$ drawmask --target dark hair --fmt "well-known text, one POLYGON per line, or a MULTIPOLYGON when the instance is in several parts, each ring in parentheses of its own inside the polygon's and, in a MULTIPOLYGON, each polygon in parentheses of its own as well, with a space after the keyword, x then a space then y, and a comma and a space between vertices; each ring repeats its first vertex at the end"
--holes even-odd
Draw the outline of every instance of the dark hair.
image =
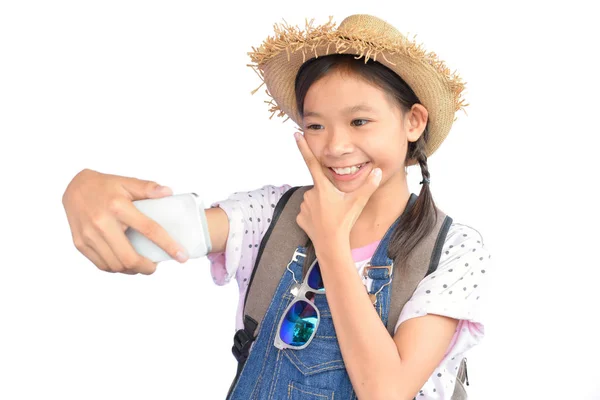
MULTIPOLYGON (((382 64, 371 59, 366 62, 353 55, 337 54, 311 59, 302 66, 297 75, 295 85, 296 98, 299 114, 303 117, 305 97, 311 85, 334 70, 342 70, 354 73, 369 82, 379 87, 398 103, 403 113, 409 111, 414 104, 420 103, 416 95, 404 80, 394 72, 382 64)), ((427 123, 424 132, 416 142, 409 142, 404 165, 411 160, 416 160, 420 166, 424 182, 418 197, 411 210, 405 213, 401 224, 397 225, 392 235, 387 255, 399 266, 403 265, 409 254, 413 250, 420 240, 430 233, 436 222, 437 215, 435 211, 435 206, 428 182, 430 175, 428 169, 425 147, 429 134, 429 123, 427 123)), ((307 256, 304 264, 303 277, 315 257, 314 247, 310 239, 307 245, 307 256)))

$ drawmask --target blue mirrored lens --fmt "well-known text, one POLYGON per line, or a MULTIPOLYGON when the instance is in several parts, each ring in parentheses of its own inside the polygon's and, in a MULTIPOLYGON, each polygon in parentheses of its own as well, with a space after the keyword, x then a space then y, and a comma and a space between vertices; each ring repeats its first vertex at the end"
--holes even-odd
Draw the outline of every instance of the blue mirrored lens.
POLYGON ((301 346, 307 343, 310 339, 314 332, 318 322, 317 313, 314 307, 308 302, 302 300, 295 302, 283 319, 280 331, 280 337, 282 341, 289 345, 296 346, 301 346))
POLYGON ((309 275, 308 278, 307 282, 310 288, 314 290, 321 291, 319 292, 324 291, 324 285, 320 271, 320 268, 318 262, 314 265, 314 266, 309 275))

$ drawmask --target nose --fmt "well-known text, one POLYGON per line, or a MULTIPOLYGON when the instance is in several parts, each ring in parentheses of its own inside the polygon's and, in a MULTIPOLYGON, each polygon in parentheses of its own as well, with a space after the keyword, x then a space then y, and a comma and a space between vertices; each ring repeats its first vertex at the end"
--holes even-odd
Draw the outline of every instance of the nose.
POLYGON ((328 129, 327 136, 327 141, 324 149, 325 155, 332 157, 339 157, 352 152, 354 148, 354 146, 352 142, 352 138, 348 130, 341 127, 328 129))

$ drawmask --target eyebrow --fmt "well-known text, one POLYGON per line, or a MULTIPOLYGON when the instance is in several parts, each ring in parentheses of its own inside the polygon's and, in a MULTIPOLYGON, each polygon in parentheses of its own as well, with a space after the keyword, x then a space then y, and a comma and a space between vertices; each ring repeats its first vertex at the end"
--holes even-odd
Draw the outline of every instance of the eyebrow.
MULTIPOLYGON (((358 111, 375 112, 375 110, 367 105, 365 104, 360 104, 352 106, 351 106, 344 109, 341 111, 345 114, 352 114, 358 112, 358 111)), ((304 117, 322 117, 322 115, 316 112, 312 111, 309 111, 304 113, 304 117)))

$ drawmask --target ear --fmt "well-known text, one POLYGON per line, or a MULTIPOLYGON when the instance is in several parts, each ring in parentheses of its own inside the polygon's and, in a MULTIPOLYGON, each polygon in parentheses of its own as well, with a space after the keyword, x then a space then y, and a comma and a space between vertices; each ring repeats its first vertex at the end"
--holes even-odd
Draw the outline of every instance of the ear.
POLYGON ((428 111, 423 105, 419 104, 414 104, 411 108, 411 110, 406 113, 405 122, 407 138, 409 142, 416 142, 420 138, 424 131, 428 121, 428 111))

